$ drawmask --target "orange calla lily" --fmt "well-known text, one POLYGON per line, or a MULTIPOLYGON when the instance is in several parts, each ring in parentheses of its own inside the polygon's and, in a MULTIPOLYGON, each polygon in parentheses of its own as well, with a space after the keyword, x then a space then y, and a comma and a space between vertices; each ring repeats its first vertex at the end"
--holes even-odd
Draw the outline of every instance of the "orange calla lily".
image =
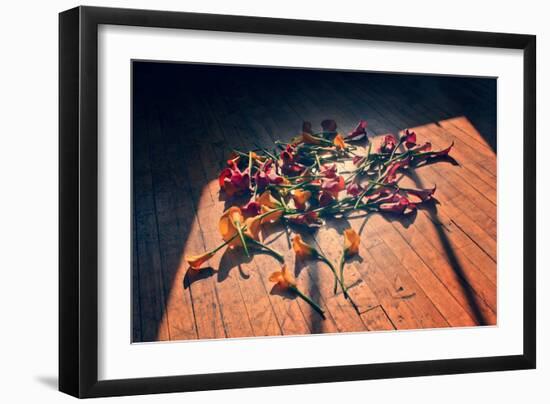
POLYGON ((215 251, 210 251, 199 255, 185 256, 185 260, 189 265, 191 268, 197 270, 207 261, 215 254, 215 251))
POLYGON ((296 255, 301 258, 311 257, 317 255, 316 249, 311 246, 303 241, 302 237, 297 233, 292 240, 292 245, 296 255))
POLYGON ((262 215, 264 215, 262 222, 273 223, 275 223, 280 220, 284 212, 283 210, 277 209, 270 209, 266 207, 263 206, 261 210, 262 211, 262 215))
POLYGON ((306 206, 305 207, 306 202, 310 199, 311 195, 311 191, 304 190, 298 189, 294 191, 292 196, 297 209, 304 210, 306 206))
POLYGON ((359 250, 360 238, 353 228, 349 228, 344 230, 344 254, 348 257, 358 254, 359 250))
POLYGON ((242 224, 244 220, 242 213, 239 207, 231 207, 224 212, 220 218, 219 223, 219 230, 223 240, 227 242, 227 241, 231 240, 229 244, 230 248, 234 248, 234 247, 242 244, 240 238, 234 238, 234 236, 238 234, 239 229, 242 224))
POLYGON ((288 269, 286 264, 283 264, 280 271, 276 271, 271 274, 269 278, 269 281, 277 283, 281 287, 286 289, 289 288, 296 288, 296 281, 294 276, 290 270, 288 269))
POLYGON ((254 216, 256 217, 251 217, 245 220, 245 223, 246 229, 244 233, 249 237, 255 240, 259 240, 259 234, 261 230, 261 218, 258 217, 260 216, 254 216))
POLYGON ((346 145, 344 140, 341 134, 337 134, 334 139, 333 142, 337 149, 341 150, 345 149, 346 145))
POLYGON ((272 196, 270 191, 265 191, 257 198, 257 202, 263 207, 266 207, 270 209, 278 208, 281 204, 272 196))

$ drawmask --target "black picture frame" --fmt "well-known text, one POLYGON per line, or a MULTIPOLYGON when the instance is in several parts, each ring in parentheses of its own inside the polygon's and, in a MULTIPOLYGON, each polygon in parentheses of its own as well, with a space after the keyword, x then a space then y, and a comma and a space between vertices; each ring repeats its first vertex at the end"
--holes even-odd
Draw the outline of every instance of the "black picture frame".
POLYGON ((536 107, 536 36, 526 35, 373 25, 175 12, 87 7, 78 7, 59 14, 59 286, 59 390, 77 397, 96 397, 283 385, 495 371, 536 368, 536 212, 535 206, 536 186, 535 135, 536 107), (98 381, 98 270, 98 65, 98 28, 100 24, 187 29, 381 41, 518 49, 523 50, 524 70, 523 85, 524 197, 523 328, 523 355, 473 358, 291 369, 98 381))

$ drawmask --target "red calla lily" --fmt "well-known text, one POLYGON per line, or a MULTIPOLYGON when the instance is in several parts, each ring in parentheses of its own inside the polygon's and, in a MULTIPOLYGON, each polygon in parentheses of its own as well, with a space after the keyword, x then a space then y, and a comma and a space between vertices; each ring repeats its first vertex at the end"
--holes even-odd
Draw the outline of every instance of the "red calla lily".
POLYGON ((345 137, 345 140, 352 141, 363 139, 367 134, 366 130, 367 126, 367 121, 365 120, 361 120, 355 129, 351 132, 345 137))

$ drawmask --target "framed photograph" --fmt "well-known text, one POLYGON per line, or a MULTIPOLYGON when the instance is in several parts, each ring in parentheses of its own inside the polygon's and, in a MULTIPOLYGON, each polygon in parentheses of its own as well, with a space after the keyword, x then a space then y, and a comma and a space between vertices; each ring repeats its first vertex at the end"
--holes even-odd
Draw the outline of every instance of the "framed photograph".
POLYGON ((157 11, 80 7, 60 13, 60 260, 59 389, 78 398, 477 372, 535 368, 535 315, 535 36, 525 35, 157 11))

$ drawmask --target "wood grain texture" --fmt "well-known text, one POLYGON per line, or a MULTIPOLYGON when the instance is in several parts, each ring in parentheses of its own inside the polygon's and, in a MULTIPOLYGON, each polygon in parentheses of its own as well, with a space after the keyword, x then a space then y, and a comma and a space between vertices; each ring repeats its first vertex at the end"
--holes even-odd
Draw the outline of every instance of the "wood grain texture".
POLYGON ((497 318, 497 279, 496 84, 495 80, 287 69, 252 68, 133 62, 133 159, 132 338, 134 342, 351 332, 386 331, 408 329, 494 325, 497 318), (329 220, 318 232, 303 234, 304 239, 316 245, 335 264, 341 258, 344 228, 351 227, 361 234, 360 255, 347 263, 344 276, 356 308, 340 292, 333 294, 333 275, 325 263, 296 260, 290 246, 291 231, 278 224, 265 226, 263 233, 265 243, 284 254, 287 266, 295 271, 299 287, 325 309, 325 320, 302 300, 273 286, 268 277, 280 264, 268 254, 257 254, 247 259, 241 251, 221 252, 209 261, 210 268, 198 272, 188 269, 182 257, 186 254, 197 254, 219 245, 218 218, 229 205, 220 196, 216 178, 232 148, 248 150, 258 147, 273 149, 273 140, 286 140, 298 134, 304 119, 317 126, 324 118, 335 118, 341 131, 351 130, 359 119, 368 119, 370 139, 377 145, 383 135, 410 128, 417 132, 419 142, 430 141, 436 150, 454 143, 453 161, 443 161, 403 173, 402 185, 427 188, 437 185, 436 203, 428 204, 411 217, 401 218, 377 214, 329 220))

